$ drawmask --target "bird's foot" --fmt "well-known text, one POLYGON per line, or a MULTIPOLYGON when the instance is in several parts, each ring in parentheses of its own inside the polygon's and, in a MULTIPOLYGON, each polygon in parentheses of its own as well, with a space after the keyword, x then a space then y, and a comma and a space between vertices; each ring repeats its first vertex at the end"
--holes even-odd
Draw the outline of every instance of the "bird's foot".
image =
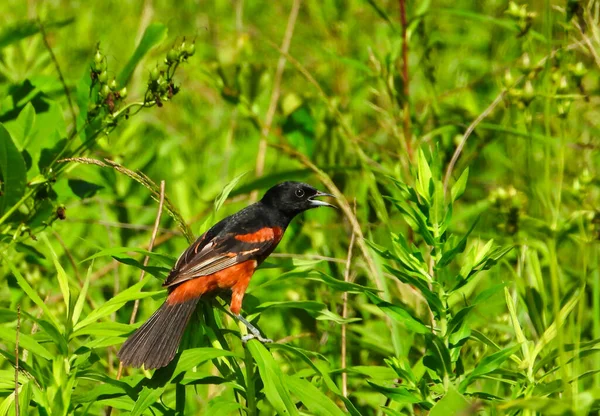
POLYGON ((255 339, 259 341, 264 344, 265 343, 273 343, 273 340, 266 338, 265 338, 259 334, 258 335, 250 333, 250 334, 243 335, 241 339, 244 344, 253 339, 255 339))

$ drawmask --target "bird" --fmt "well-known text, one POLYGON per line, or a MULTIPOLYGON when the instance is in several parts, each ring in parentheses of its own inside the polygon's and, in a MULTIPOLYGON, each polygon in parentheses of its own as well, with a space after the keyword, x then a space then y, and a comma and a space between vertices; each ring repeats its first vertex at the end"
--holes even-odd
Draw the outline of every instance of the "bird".
POLYGON ((226 289, 231 290, 230 313, 248 328, 249 334, 242 338, 243 343, 255 338, 262 342, 272 342, 267 339, 241 315, 242 301, 252 276, 257 268, 276 248, 293 218, 304 211, 324 206, 336 207, 329 203, 315 198, 334 195, 319 191, 306 183, 287 181, 271 187, 258 202, 252 204, 218 222, 202 235, 181 254, 163 284, 168 292, 166 300, 156 312, 124 342, 118 354, 123 365, 151 369, 164 367, 172 361, 176 353, 187 325, 200 299, 207 294, 216 293, 226 289))

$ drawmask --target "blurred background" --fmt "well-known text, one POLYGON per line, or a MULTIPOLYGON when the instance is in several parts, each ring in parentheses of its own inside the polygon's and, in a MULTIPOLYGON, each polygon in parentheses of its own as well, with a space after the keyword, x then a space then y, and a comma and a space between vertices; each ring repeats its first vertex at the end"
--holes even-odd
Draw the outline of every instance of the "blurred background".
MULTIPOLYGON (((455 202, 447 221, 448 232, 463 237, 478 219, 464 253, 478 253, 488 243, 514 249, 442 302, 454 313, 484 291, 486 302, 470 312, 468 324, 482 336, 451 353, 457 389, 463 372, 499 348, 519 345, 507 367, 481 382, 477 391, 461 389, 473 414, 533 414, 563 401, 570 414, 594 412, 600 395, 600 375, 595 346, 600 337, 599 208, 599 147, 600 3, 593 1, 454 1, 316 0, 273 2, 247 1, 6 1, 0 8, 0 117, 24 159, 27 172, 25 190, 36 189, 33 198, 6 215, 21 195, 2 201, 3 277, 0 294, 4 356, 1 412, 14 411, 14 340, 17 306, 38 319, 43 312, 14 274, 18 271, 53 313, 70 315, 86 281, 81 319, 138 281, 143 254, 109 252, 116 247, 147 249, 158 207, 148 188, 114 169, 81 163, 43 164, 44 157, 69 156, 111 160, 164 186, 170 202, 196 237, 220 219, 255 201, 274 183, 296 179, 338 195, 342 210, 315 209, 294 220, 274 255, 254 277, 243 305, 248 313, 260 313, 260 327, 267 336, 318 354, 341 386, 342 344, 347 342, 348 392, 359 414, 422 414, 450 393, 446 379, 421 378, 428 345, 406 325, 393 326, 365 290, 354 288, 344 313, 342 291, 309 273, 317 269, 333 278, 380 290, 377 295, 428 323, 430 312, 418 289, 387 272, 385 265, 402 263, 374 252, 365 240, 393 251, 397 234, 403 235, 421 255, 425 270, 435 256, 418 229, 412 226, 390 198, 406 198, 391 178, 415 187, 421 148, 437 181, 454 184, 468 166, 469 173, 463 197, 455 202), (172 81, 179 91, 163 103, 108 123, 103 119, 92 142, 71 135, 94 111, 89 87, 97 47, 109 81, 116 77, 127 90, 126 102, 143 102, 158 63, 185 42, 196 50, 178 66, 172 81), (401 356, 417 374, 418 399, 405 400, 376 385, 394 389, 403 377, 384 360, 401 356), (72 292, 70 313, 64 297, 57 261, 72 292), (536 346, 544 350, 535 368, 525 369, 536 346), (214 201, 225 188, 227 199, 217 212, 214 201), (516 313, 509 312, 504 287, 509 289, 516 313), (346 267, 350 241, 355 240, 350 269, 346 267), (129 77, 122 73, 139 51, 129 77), (341 323, 347 323, 347 340, 341 336, 341 323), (135 49, 146 39, 148 51, 135 49), (106 255, 84 261, 104 249, 106 255), (69 103, 57 64, 71 98, 69 103)), ((93 329, 72 338, 65 323, 66 342, 60 363, 43 370, 47 403, 30 391, 31 413, 43 415, 45 406, 59 406, 61 414, 102 414, 110 406, 123 413, 133 410, 139 396, 124 398, 108 390, 86 398, 87 391, 110 381, 75 371, 75 360, 89 360, 89 371, 116 380, 118 360, 114 354, 128 333, 133 301, 111 310, 93 329)), ((231 377, 222 383, 197 383, 177 406, 190 414, 227 414, 222 403, 242 403, 231 377)), ((163 212, 153 251, 175 258, 189 245, 177 220, 163 212)), ((156 275, 143 288, 152 295, 141 300, 136 322, 144 321, 163 302, 160 278, 169 262, 150 261, 156 275)), ((43 345, 56 343, 34 319, 19 318, 20 331, 43 345)), ((285 374, 302 374, 310 368, 296 356, 276 353, 274 358, 285 374)), ((150 414, 166 414, 175 407, 175 382, 150 414)), ((151 373, 125 370, 132 386, 151 373)), ((310 382, 333 398, 320 375, 310 382)), ((466 260, 460 257, 448 274, 458 273, 466 260)), ((266 402, 258 408, 266 415, 278 410, 266 402)), ((6 186, 12 167, 8 163, 1 173, 6 186)), ((297 404, 302 413, 323 414, 297 404)), ((203 371, 216 375, 210 361, 203 371)), ((226 317, 221 324, 236 329, 226 317)))

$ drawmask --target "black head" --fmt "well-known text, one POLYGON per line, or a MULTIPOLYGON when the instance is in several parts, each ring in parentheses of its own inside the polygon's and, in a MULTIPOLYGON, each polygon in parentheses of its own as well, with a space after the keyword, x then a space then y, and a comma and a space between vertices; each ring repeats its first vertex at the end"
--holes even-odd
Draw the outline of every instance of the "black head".
POLYGON ((307 184, 298 182, 284 182, 270 188, 265 194, 260 202, 275 208, 286 215, 292 217, 306 210, 323 206, 336 207, 324 201, 315 200, 314 198, 321 196, 333 196, 320 191, 307 184))

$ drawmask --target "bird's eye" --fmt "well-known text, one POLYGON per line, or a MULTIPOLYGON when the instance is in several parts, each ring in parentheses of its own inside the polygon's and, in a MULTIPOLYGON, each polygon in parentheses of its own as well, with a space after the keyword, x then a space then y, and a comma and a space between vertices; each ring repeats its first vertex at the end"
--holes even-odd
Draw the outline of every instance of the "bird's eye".
POLYGON ((302 198, 305 194, 304 190, 302 189, 296 189, 295 194, 298 198, 302 198))

